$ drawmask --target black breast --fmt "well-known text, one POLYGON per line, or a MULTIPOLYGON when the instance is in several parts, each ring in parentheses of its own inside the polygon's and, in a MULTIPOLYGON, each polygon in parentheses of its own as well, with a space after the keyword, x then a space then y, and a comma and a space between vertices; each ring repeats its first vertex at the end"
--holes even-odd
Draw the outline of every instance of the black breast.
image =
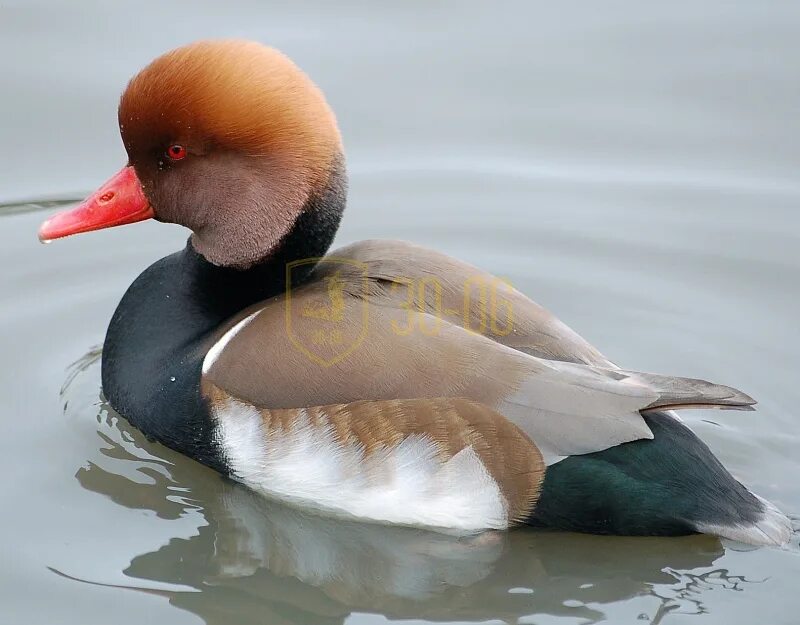
MULTIPOLYGON (((278 294, 285 288, 286 264, 294 260, 321 257, 326 253, 334 237, 344 208, 346 182, 343 160, 338 162, 324 189, 309 199, 290 232, 268 258, 246 270, 230 269, 211 264, 195 251, 190 243, 181 251, 159 260, 138 277, 124 295, 110 322, 103 347, 102 383, 105 396, 112 407, 146 435, 221 472, 228 472, 216 442, 207 404, 200 392, 202 361, 213 343, 215 331, 229 319, 250 305, 278 294)), ((292 281, 304 278, 293 272, 292 281)), ((314 269, 308 265, 306 276, 314 269)))

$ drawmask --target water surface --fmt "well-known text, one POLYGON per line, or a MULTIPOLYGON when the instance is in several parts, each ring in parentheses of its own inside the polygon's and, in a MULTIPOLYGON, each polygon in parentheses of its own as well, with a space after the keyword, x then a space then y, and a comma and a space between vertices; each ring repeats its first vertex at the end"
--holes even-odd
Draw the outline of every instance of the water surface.
POLYGON ((377 624, 389 621, 463 623, 797 623, 798 538, 786 549, 745 550, 708 537, 626 539, 525 531, 460 540, 420 532, 328 521, 262 501, 193 462, 147 441, 101 403, 97 346, 122 291, 147 264, 181 246, 187 233, 174 226, 143 224, 39 246, 34 231, 51 208, 44 200, 79 198, 125 162, 115 123, 116 100, 130 75, 162 50, 204 36, 246 36, 276 45, 294 57, 325 89, 340 118, 351 169, 350 202, 338 244, 373 236, 409 239, 444 250, 505 277, 549 308, 624 367, 715 379, 742 388, 760 400, 758 413, 685 412, 685 419, 741 480, 795 517, 800 514, 798 319, 800 315, 800 204, 797 60, 800 56, 800 9, 796 3, 680 2, 648 7, 630 0, 607 3, 443 3, 361 4, 227 2, 125 3, 6 0, 0 3, 0 203, 0 294, 0 411, 6 427, 0 445, 4 513, 0 518, 0 622, 21 623, 142 623, 377 624))

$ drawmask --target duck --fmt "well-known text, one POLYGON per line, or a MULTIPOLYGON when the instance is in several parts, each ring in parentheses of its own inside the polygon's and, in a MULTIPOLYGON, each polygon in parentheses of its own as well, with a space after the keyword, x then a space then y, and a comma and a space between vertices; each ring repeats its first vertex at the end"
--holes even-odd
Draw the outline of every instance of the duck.
POLYGON ((492 274, 440 252, 404 241, 368 240, 330 251, 347 203, 347 176, 343 145, 335 116, 319 87, 283 53, 256 41, 200 40, 158 56, 130 80, 119 101, 118 124, 129 162, 84 201, 47 219, 38 230, 42 241, 153 219, 186 227, 192 232, 184 248, 153 263, 128 287, 110 321, 102 348, 102 391, 109 405, 144 434, 266 497, 325 516, 460 535, 520 527, 627 536, 674 536, 701 533, 755 545, 783 545, 793 532, 787 516, 736 480, 675 412, 686 407, 752 410, 756 401, 739 390, 702 380, 622 369, 543 307, 492 274))

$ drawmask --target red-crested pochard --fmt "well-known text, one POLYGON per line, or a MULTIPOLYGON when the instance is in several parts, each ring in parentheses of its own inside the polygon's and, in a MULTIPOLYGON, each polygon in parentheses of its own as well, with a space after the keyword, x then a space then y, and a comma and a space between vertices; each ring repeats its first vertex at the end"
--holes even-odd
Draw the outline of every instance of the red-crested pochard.
POLYGON ((320 90, 282 53, 254 42, 227 40, 195 42, 160 56, 130 81, 119 104, 119 127, 130 162, 82 204, 45 221, 38 234, 43 241, 150 218, 184 225, 193 231, 186 247, 148 267, 127 290, 110 323, 103 348, 102 385, 108 403, 146 434, 267 496, 330 514, 371 521, 466 533, 524 525, 606 534, 675 535, 703 532, 755 544, 783 544, 792 532, 786 516, 731 477, 702 441, 668 411, 691 406, 747 409, 756 402, 740 391, 704 381, 621 370, 563 323, 522 294, 483 271, 435 251, 398 241, 365 241, 328 253, 347 199, 345 161, 335 118, 320 90))

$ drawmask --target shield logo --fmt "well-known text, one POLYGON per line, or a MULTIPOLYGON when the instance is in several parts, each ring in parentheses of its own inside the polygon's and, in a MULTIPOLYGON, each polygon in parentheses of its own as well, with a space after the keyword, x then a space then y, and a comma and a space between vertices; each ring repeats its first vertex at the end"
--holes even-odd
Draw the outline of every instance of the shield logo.
POLYGON ((368 269, 365 263, 340 257, 326 256, 326 257, 302 259, 288 263, 286 273, 285 322, 287 333, 293 346, 315 363, 327 367, 341 361, 355 351, 367 336, 369 324, 369 292, 368 269), (303 279, 312 268, 320 274, 311 288, 303 285, 303 279))

